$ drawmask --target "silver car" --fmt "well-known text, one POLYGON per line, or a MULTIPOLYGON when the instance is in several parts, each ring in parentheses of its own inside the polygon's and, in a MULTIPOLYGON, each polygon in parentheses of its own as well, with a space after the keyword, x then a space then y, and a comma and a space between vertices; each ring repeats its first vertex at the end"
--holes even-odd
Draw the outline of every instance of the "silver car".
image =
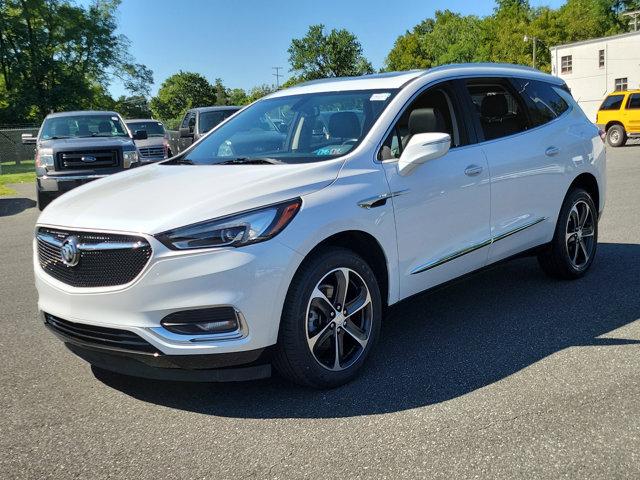
POLYGON ((131 132, 139 131, 143 130, 147 132, 147 138, 143 140, 136 140, 135 142, 139 152, 139 156, 140 164, 146 164, 162 160, 171 157, 172 154, 169 143, 168 135, 162 122, 152 119, 131 119, 126 121, 127 126, 131 132))

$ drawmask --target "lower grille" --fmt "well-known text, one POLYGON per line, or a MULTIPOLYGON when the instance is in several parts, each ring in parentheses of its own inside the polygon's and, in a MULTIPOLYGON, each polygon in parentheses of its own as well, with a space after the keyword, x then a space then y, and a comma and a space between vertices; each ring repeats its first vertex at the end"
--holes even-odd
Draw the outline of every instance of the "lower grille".
POLYGON ((157 349, 149 343, 134 333, 126 330, 95 326, 67 321, 47 313, 44 314, 45 323, 63 337, 97 347, 124 350, 154 354, 159 353, 157 349))
POLYGON ((135 236, 118 234, 69 231, 40 227, 36 236, 37 240, 39 263, 43 270, 52 277, 62 282, 75 287, 103 287, 123 285, 133 281, 145 267, 152 253, 151 245, 143 238, 135 236), (62 249, 63 245, 71 240, 76 244, 77 260, 73 266, 63 260, 62 249))
POLYGON ((102 168, 117 167, 119 163, 118 159, 119 155, 117 149, 109 150, 91 150, 83 151, 61 152, 57 153, 59 166, 63 169, 80 169, 89 168, 87 169, 102 168))
POLYGON ((138 149, 141 157, 145 158, 149 158, 154 157, 152 158, 160 157, 160 158, 164 157, 164 146, 159 146, 157 147, 143 147, 138 149))

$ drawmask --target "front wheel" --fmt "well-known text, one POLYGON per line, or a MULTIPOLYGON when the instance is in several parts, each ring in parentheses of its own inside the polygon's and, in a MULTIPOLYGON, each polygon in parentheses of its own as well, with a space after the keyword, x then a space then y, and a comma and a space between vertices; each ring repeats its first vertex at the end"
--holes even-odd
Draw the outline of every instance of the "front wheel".
POLYGON ((539 254, 538 259, 543 270, 551 277, 562 279, 576 279, 584 275, 591 265, 594 259, 597 247, 598 229, 598 216, 596 207, 590 195, 582 189, 574 189, 567 195, 559 215, 553 240, 546 250, 539 254))
POLYGON ((281 375, 299 384, 316 388, 332 388, 350 381, 358 374, 379 336, 382 313, 380 290, 375 275, 367 263, 352 251, 341 248, 332 248, 315 255, 306 261, 294 277, 288 293, 282 315, 278 343, 274 360, 274 365, 281 375))

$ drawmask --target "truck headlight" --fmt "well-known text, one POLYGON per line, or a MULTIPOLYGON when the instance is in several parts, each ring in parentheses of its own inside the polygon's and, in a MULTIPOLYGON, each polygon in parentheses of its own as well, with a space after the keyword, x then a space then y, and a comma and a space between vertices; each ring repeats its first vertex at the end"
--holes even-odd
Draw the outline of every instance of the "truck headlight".
POLYGON ((134 150, 135 151, 124 151, 123 154, 123 168, 129 168, 134 165, 133 164, 137 163, 139 159, 138 156, 138 152, 134 150))
POLYGON ((221 218, 198 223, 165 232, 156 236, 164 245, 174 250, 183 250, 230 246, 237 247, 264 241, 274 237, 284 229, 296 215, 302 203, 301 199, 297 198, 289 201, 221 218))
POLYGON ((53 169, 54 163, 53 150, 50 148, 44 148, 42 149, 38 149, 35 159, 35 166, 49 170, 53 169))

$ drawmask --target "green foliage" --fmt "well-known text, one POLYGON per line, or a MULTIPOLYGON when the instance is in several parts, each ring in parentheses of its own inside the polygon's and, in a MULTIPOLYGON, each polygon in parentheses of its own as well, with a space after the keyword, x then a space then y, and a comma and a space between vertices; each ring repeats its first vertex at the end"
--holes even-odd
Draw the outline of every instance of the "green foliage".
POLYGON ((435 12, 435 19, 427 18, 397 39, 385 62, 385 70, 404 70, 414 68, 424 68, 450 63, 489 61, 531 65, 533 45, 531 40, 525 42, 524 37, 538 38, 536 67, 550 72, 549 46, 620 33, 627 31, 626 22, 621 15, 622 11, 640 8, 640 0, 569 0, 556 10, 548 7, 532 8, 527 0, 498 0, 493 14, 483 18, 459 15, 446 10, 435 12))
POLYGON ((102 108, 106 104, 113 104, 105 89, 114 78, 120 79, 125 87, 135 94, 147 94, 152 80, 152 73, 145 65, 136 64, 129 53, 129 42, 126 37, 116 34, 117 26, 116 11, 120 0, 94 0, 87 6, 80 6, 69 0, 1 0, 0 8, 0 123, 39 121, 52 110, 56 111, 89 108, 102 108))
POLYGON ((121 114, 125 119, 144 118, 150 118, 152 115, 148 101, 145 96, 139 95, 135 95, 133 96, 121 96, 114 102, 114 106, 112 109, 121 114))
POLYGON ((169 77, 162 84, 157 95, 150 102, 150 107, 154 117, 166 123, 170 128, 174 128, 186 111, 191 108, 216 105, 216 91, 213 85, 203 76, 197 73, 181 71, 169 77))
POLYGON ((297 78, 302 81, 328 77, 355 76, 374 72, 371 63, 363 56, 361 44, 353 34, 346 30, 340 30, 332 29, 327 36, 324 32, 324 24, 311 25, 306 35, 299 39, 293 39, 288 50, 290 63, 292 71, 296 72, 297 78))
POLYGON ((246 104, 253 102, 275 91, 275 87, 264 84, 263 85, 257 86, 253 88, 248 92, 246 100, 246 104))

